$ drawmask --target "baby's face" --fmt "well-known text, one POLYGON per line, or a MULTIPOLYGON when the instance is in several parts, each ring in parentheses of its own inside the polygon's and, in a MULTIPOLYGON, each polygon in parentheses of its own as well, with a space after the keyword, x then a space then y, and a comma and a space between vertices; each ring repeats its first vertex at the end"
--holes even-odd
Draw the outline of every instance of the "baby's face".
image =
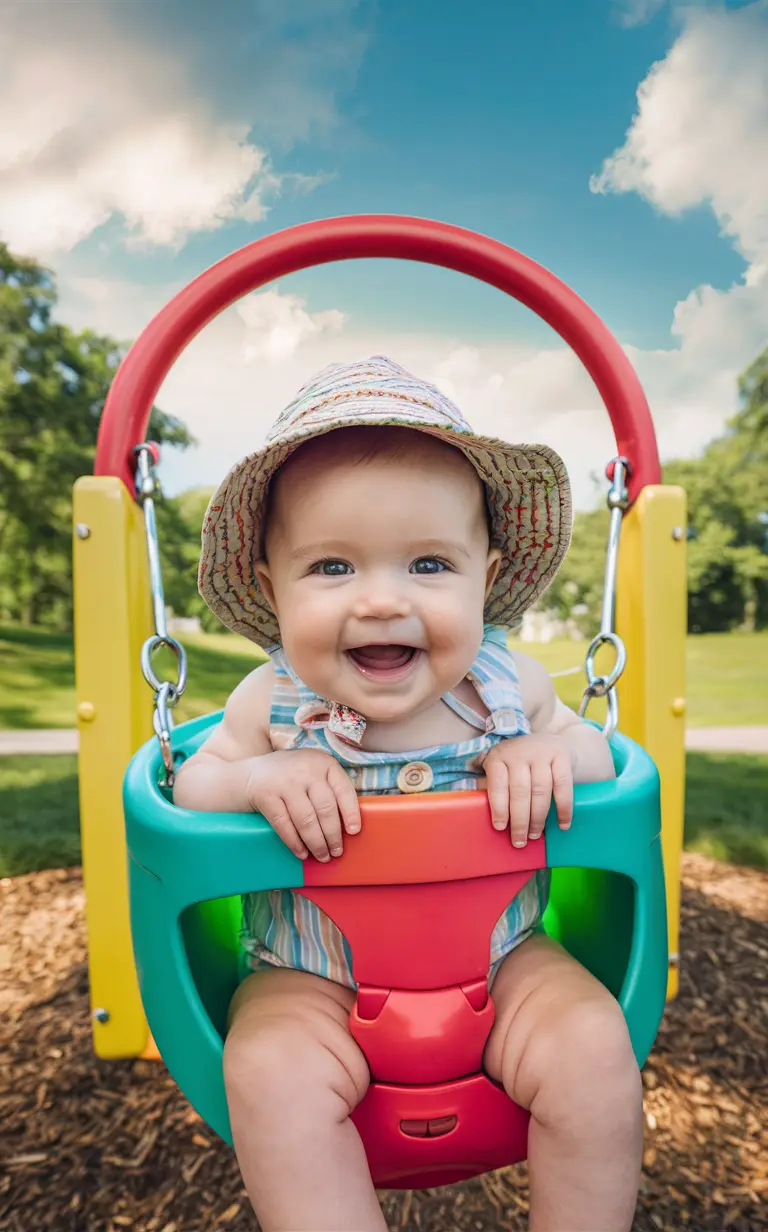
POLYGON ((499 551, 489 548, 482 484, 472 466, 458 450, 411 429, 343 429, 300 447, 273 480, 264 560, 257 568, 258 577, 277 615, 287 657, 302 680, 320 696, 346 704, 375 722, 395 722, 429 707, 467 675, 482 641, 484 601, 498 569, 499 551))

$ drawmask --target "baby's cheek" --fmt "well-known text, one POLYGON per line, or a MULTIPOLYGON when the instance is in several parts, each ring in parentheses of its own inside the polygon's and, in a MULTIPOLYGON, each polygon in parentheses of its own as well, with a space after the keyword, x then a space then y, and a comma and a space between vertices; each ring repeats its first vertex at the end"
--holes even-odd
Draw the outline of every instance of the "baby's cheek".
POLYGON ((452 664, 461 663, 467 672, 474 661, 482 641, 484 625, 483 621, 482 608, 477 609, 468 598, 466 602, 448 605, 434 613, 430 629, 430 647, 435 661, 441 659, 452 664))

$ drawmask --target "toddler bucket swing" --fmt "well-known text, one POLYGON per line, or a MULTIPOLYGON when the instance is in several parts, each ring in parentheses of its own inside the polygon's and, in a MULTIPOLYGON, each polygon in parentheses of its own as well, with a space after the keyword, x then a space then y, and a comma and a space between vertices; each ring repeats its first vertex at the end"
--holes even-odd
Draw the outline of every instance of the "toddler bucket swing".
POLYGON ((685 628, 684 496, 662 485, 651 417, 636 375, 620 346, 595 314, 555 276, 503 244, 447 224, 399 216, 363 216, 310 223, 267 237, 229 256, 196 279, 156 316, 123 360, 103 412, 94 476, 78 481, 75 492, 76 649, 81 755, 81 804, 95 1044, 101 1056, 147 1055, 147 1022, 163 1060, 191 1104, 223 1139, 232 1141, 221 1069, 227 1007, 241 974, 239 949, 240 895, 253 891, 293 887, 332 917, 350 942, 358 991, 350 1026, 370 1065, 372 1084, 354 1115, 378 1187, 421 1188, 458 1181, 521 1159, 526 1155, 528 1115, 482 1072, 481 1059, 494 1011, 486 987, 491 931, 502 911, 537 868, 552 868, 552 892, 543 924, 619 998, 640 1065, 655 1039, 675 961, 683 784, 682 669, 685 628), (197 749, 221 716, 221 712, 173 727, 171 711, 186 687, 186 656, 166 626, 154 511, 156 448, 142 442, 155 394, 178 355, 205 324, 237 298, 291 272, 337 260, 374 257, 416 260, 469 274, 518 299, 547 321, 575 351, 593 378, 612 420, 619 454, 609 466, 611 515, 601 629, 589 647, 583 712, 593 697, 605 697, 616 781, 576 787, 573 828, 561 833, 551 813, 544 836, 520 851, 491 826, 487 797, 479 791, 362 799, 362 833, 346 840, 344 856, 327 864, 295 858, 263 818, 248 814, 193 813, 172 805, 173 766, 197 749), (177 680, 163 682, 154 672, 151 653, 163 644, 177 657, 177 680), (605 642, 616 652, 611 674, 599 675, 594 656, 605 642), (154 739, 137 669, 139 664, 155 695, 154 739), (622 672, 621 700, 627 736, 616 732, 622 672), (662 863, 662 811, 664 815, 667 901, 662 863))

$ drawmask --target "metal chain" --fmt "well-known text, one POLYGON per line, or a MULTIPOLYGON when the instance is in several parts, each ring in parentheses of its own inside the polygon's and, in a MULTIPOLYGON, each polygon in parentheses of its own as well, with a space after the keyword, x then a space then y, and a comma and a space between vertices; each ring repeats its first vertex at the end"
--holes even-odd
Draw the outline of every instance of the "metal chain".
POLYGON ((146 442, 134 450, 137 459, 136 490, 137 499, 143 508, 155 631, 143 644, 140 659, 142 672, 154 695, 153 727, 160 746, 165 775, 162 786, 173 787, 175 775, 174 758, 171 743, 171 735, 174 725, 172 711, 185 691, 187 680, 187 657, 182 645, 168 633, 155 510, 155 496, 159 489, 157 477, 157 448, 146 442), (162 646, 168 647, 175 656, 177 664, 176 681, 159 680, 152 666, 152 655, 162 646))
POLYGON ((591 642, 587 652, 585 667, 587 682, 579 709, 579 716, 584 717, 592 698, 607 697, 608 712, 602 733, 609 739, 617 730, 619 718, 618 696, 616 686, 626 666, 627 655, 623 640, 615 633, 615 595, 620 535, 624 513, 628 505, 628 493, 626 485, 628 462, 626 458, 618 457, 611 462, 613 468, 607 502, 610 512, 610 523, 607 547, 600 630, 591 642), (610 673, 603 675, 596 673, 595 662, 597 651, 605 644, 611 645, 615 653, 615 663, 610 673))

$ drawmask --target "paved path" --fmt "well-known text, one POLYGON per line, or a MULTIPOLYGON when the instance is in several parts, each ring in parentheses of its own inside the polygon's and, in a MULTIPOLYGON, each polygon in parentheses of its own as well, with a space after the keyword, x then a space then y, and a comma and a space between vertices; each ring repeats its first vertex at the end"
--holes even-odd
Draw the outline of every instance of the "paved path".
POLYGON ((689 750, 713 752, 759 754, 768 754, 768 726, 688 728, 686 732, 686 746, 689 750))
POLYGON ((0 755, 31 754, 72 754, 78 751, 78 729, 36 729, 14 731, 0 730, 0 755))
MULTIPOLYGON (((686 745, 689 750, 712 752, 758 754, 768 755, 768 724, 767 726, 690 728, 686 731, 686 745)), ((72 754, 78 751, 78 733, 76 729, 41 730, 0 731, 0 755, 29 754, 72 754)))

